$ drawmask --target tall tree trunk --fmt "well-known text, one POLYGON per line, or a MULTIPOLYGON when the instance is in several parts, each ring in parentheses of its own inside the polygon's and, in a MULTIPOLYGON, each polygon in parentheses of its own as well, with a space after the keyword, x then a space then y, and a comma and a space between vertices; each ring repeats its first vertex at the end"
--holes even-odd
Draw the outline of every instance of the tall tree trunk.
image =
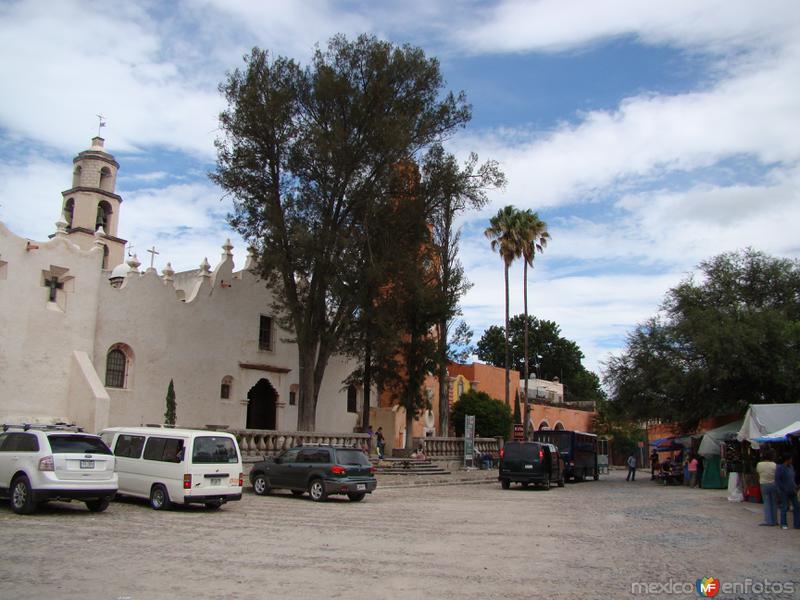
POLYGON ((371 367, 372 343, 371 334, 368 332, 366 336, 364 357, 363 388, 362 426, 362 429, 365 433, 370 424, 370 408, 372 372, 371 367))
POLYGON ((524 430, 525 440, 529 439, 530 429, 530 406, 528 392, 529 366, 528 333, 528 303, 527 280, 527 271, 528 263, 524 260, 524 278, 523 282, 524 292, 524 399, 524 430))
POLYGON ((439 404, 439 430, 438 435, 444 437, 448 436, 449 418, 449 396, 448 391, 447 350, 447 321, 441 321, 438 326, 439 332, 438 346, 439 350, 438 382, 439 404))
POLYGON ((315 431, 316 404, 315 375, 315 363, 316 353, 313 345, 303 344, 298 343, 299 361, 299 395, 297 427, 298 431, 315 431))
POLYGON ((509 267, 508 263, 505 263, 504 275, 505 279, 505 404, 510 407, 510 361, 509 338, 509 267))

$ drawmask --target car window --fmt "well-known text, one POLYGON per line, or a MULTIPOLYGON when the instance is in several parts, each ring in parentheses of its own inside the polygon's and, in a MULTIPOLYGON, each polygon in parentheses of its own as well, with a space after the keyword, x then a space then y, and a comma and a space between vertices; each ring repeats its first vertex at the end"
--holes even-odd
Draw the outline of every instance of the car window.
POLYGON ((505 445, 505 459, 523 459, 531 461, 539 461, 539 451, 542 447, 538 444, 532 443, 509 443, 505 445))
POLYGON ((144 460, 150 460, 175 463, 180 462, 182 458, 183 440, 180 439, 151 436, 146 443, 143 455, 144 460))
POLYGON ((114 449, 114 453, 116 456, 133 458, 140 458, 142 454, 142 450, 144 446, 145 438, 144 436, 137 436, 120 434, 118 438, 114 449))
POLYGON ((204 436, 195 438, 193 447, 192 462, 202 464, 237 463, 239 459, 236 446, 234 441, 231 437, 215 436, 204 436))
POLYGON ((286 464, 291 464, 297 462, 298 456, 300 449, 289 449, 280 456, 281 463, 286 464))
POLYGON ((38 440, 35 435, 27 433, 6 433, 2 441, 0 441, 2 451, 9 452, 35 452, 39 450, 39 445, 38 440))
POLYGON ((0 435, 0 452, 7 451, 8 451, 6 447, 7 441, 9 437, 9 434, 5 433, 1 434, 0 435))
POLYGON ((298 460, 301 463, 330 463, 330 455, 329 450, 317 448, 308 448, 301 450, 298 460))
POLYGON ((369 461, 366 455, 363 451, 354 449, 353 450, 345 449, 336 449, 337 463, 343 465, 370 465, 369 461))
POLYGON ((111 451, 99 437, 90 435, 68 435, 50 434, 47 437, 53 453, 84 453, 105 454, 112 455, 111 451))

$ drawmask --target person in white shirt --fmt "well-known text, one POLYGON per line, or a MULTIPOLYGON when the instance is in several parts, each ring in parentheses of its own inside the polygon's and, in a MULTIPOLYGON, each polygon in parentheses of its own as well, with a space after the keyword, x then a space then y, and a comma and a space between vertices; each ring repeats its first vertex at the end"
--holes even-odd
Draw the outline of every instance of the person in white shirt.
POLYGON ((764 508, 764 522, 759 524, 763 526, 777 526, 776 509, 777 491, 775 482, 776 464, 772 458, 771 454, 765 451, 760 462, 756 465, 756 470, 758 474, 764 508))
POLYGON ((635 481, 635 477, 637 462, 635 454, 631 454, 627 460, 628 470, 628 474, 625 481, 635 481))

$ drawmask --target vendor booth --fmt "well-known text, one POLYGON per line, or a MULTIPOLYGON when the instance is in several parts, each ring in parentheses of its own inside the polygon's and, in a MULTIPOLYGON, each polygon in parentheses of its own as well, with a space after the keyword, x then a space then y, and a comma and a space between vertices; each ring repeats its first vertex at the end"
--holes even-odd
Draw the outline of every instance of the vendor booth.
MULTIPOLYGON (((756 449, 759 445, 758 438, 773 435, 785 429, 789 429, 800 421, 800 402, 790 404, 772 404, 750 405, 744 418, 742 426, 736 437, 741 441, 749 441, 756 449)), ((784 433, 781 437, 786 437, 784 433)))
POLYGON ((698 453, 704 460, 704 469, 701 484, 702 488, 723 489, 728 488, 728 472, 723 472, 721 458, 723 447, 726 441, 735 440, 744 421, 740 420, 705 432, 700 441, 698 453))

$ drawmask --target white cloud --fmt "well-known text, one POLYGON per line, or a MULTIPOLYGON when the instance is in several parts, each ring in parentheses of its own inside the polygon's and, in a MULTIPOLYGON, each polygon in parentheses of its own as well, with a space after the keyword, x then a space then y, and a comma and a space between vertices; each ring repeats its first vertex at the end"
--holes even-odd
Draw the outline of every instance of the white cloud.
POLYGON ((800 19, 800 10, 793 0, 772 0, 756 3, 745 0, 673 0, 669 2, 643 2, 639 0, 589 0, 565 2, 561 0, 542 0, 535 2, 524 0, 506 0, 465 18, 453 35, 467 52, 556 51, 581 47, 616 36, 633 35, 650 44, 671 44, 683 47, 693 46, 720 51, 736 46, 791 38, 800 19))

